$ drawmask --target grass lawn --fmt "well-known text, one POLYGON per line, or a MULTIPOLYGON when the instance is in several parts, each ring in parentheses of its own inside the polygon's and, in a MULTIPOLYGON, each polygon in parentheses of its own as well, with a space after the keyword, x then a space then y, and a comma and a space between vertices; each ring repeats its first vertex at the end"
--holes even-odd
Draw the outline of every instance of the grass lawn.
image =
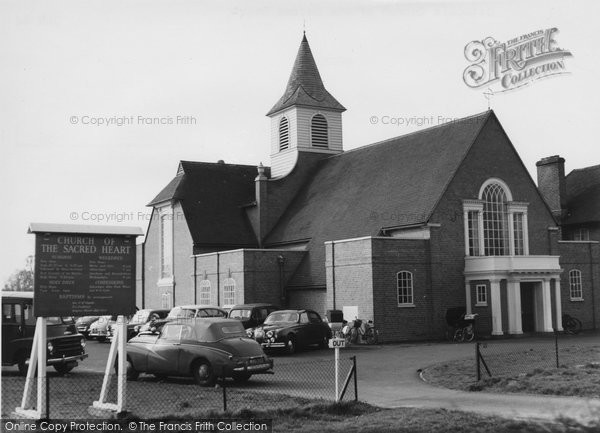
POLYGON ((431 384, 444 387, 466 391, 481 391, 505 393, 522 393, 600 398, 600 346, 577 348, 578 361, 561 363, 559 368, 537 368, 528 356, 515 356, 515 352, 505 353, 495 353, 493 363, 497 365, 510 366, 510 368, 496 375, 492 367, 492 377, 488 377, 482 366, 482 381, 476 382, 476 368, 474 359, 468 359, 442 363, 426 368, 423 372, 423 378, 431 384))

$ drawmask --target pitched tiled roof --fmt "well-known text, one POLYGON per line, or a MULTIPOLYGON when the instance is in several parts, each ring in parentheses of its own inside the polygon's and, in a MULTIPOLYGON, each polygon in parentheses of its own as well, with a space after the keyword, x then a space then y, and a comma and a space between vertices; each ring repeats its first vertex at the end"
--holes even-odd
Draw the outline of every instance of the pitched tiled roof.
POLYGON ((254 180, 257 174, 257 170, 255 166, 214 163, 181 161, 177 176, 148 204, 151 206, 167 200, 176 200, 181 203, 186 220, 195 245, 206 245, 238 247, 257 247, 257 241, 242 206, 255 200, 255 185, 254 180))
POLYGON ((382 228, 415 224, 427 222, 437 203, 487 119, 495 114, 488 112, 360 148, 327 158, 321 162, 315 175, 300 192, 267 239, 267 245, 275 245, 303 239, 310 239, 308 246, 310 252, 298 272, 301 277, 295 278, 293 284, 302 285, 310 279, 325 286, 324 251, 323 242, 379 234, 382 228))
POLYGON ((294 105, 299 105, 330 109, 341 111, 345 111, 344 107, 330 94, 326 90, 323 83, 305 35, 304 35, 290 76, 283 96, 280 99, 271 109, 267 114, 267 116, 294 105))
POLYGON ((600 222, 600 165, 574 170, 566 176, 567 200, 567 205, 568 213, 564 223, 569 224, 577 224, 589 222, 600 222))

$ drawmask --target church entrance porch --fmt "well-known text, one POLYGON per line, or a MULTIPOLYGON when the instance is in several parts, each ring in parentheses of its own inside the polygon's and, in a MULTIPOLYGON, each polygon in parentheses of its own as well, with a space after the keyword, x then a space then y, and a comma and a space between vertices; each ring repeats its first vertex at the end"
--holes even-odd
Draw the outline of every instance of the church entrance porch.
POLYGON ((466 307, 468 313, 479 313, 483 319, 491 322, 491 335, 497 336, 507 334, 517 335, 526 332, 553 332, 554 329, 561 330, 560 277, 561 270, 558 261, 558 256, 481 256, 481 257, 465 257, 466 307))

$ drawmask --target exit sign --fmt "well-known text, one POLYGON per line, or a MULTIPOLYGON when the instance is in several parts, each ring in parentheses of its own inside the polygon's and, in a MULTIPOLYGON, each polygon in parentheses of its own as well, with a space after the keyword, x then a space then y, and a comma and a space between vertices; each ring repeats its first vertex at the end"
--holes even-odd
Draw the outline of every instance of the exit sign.
POLYGON ((345 348, 346 346, 346 340, 343 338, 334 338, 329 340, 329 348, 334 348, 332 349, 341 348, 345 348))

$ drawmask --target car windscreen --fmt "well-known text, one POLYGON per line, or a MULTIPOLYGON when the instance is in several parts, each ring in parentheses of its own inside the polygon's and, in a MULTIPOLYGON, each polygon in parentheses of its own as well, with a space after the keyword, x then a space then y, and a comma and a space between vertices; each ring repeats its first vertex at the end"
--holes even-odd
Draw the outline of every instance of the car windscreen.
POLYGON ((277 323, 283 322, 294 323, 298 322, 298 313, 294 312, 277 312, 270 314, 267 318, 264 323, 266 324, 277 323))
POLYGON ((131 324, 142 324, 147 322, 148 321, 149 313, 151 313, 147 310, 141 310, 137 312, 136 312, 129 322, 131 324))
POLYGON ((249 309, 234 309, 230 311, 229 316, 230 318, 235 319, 249 319, 251 314, 251 310, 249 309))
POLYGON ((190 309, 186 309, 179 307, 174 307, 169 313, 167 317, 167 319, 187 318, 191 318, 195 316, 195 310, 190 309))
POLYGON ((82 322, 88 322, 92 321, 97 320, 98 316, 84 316, 77 319, 77 322, 81 323, 82 322))

